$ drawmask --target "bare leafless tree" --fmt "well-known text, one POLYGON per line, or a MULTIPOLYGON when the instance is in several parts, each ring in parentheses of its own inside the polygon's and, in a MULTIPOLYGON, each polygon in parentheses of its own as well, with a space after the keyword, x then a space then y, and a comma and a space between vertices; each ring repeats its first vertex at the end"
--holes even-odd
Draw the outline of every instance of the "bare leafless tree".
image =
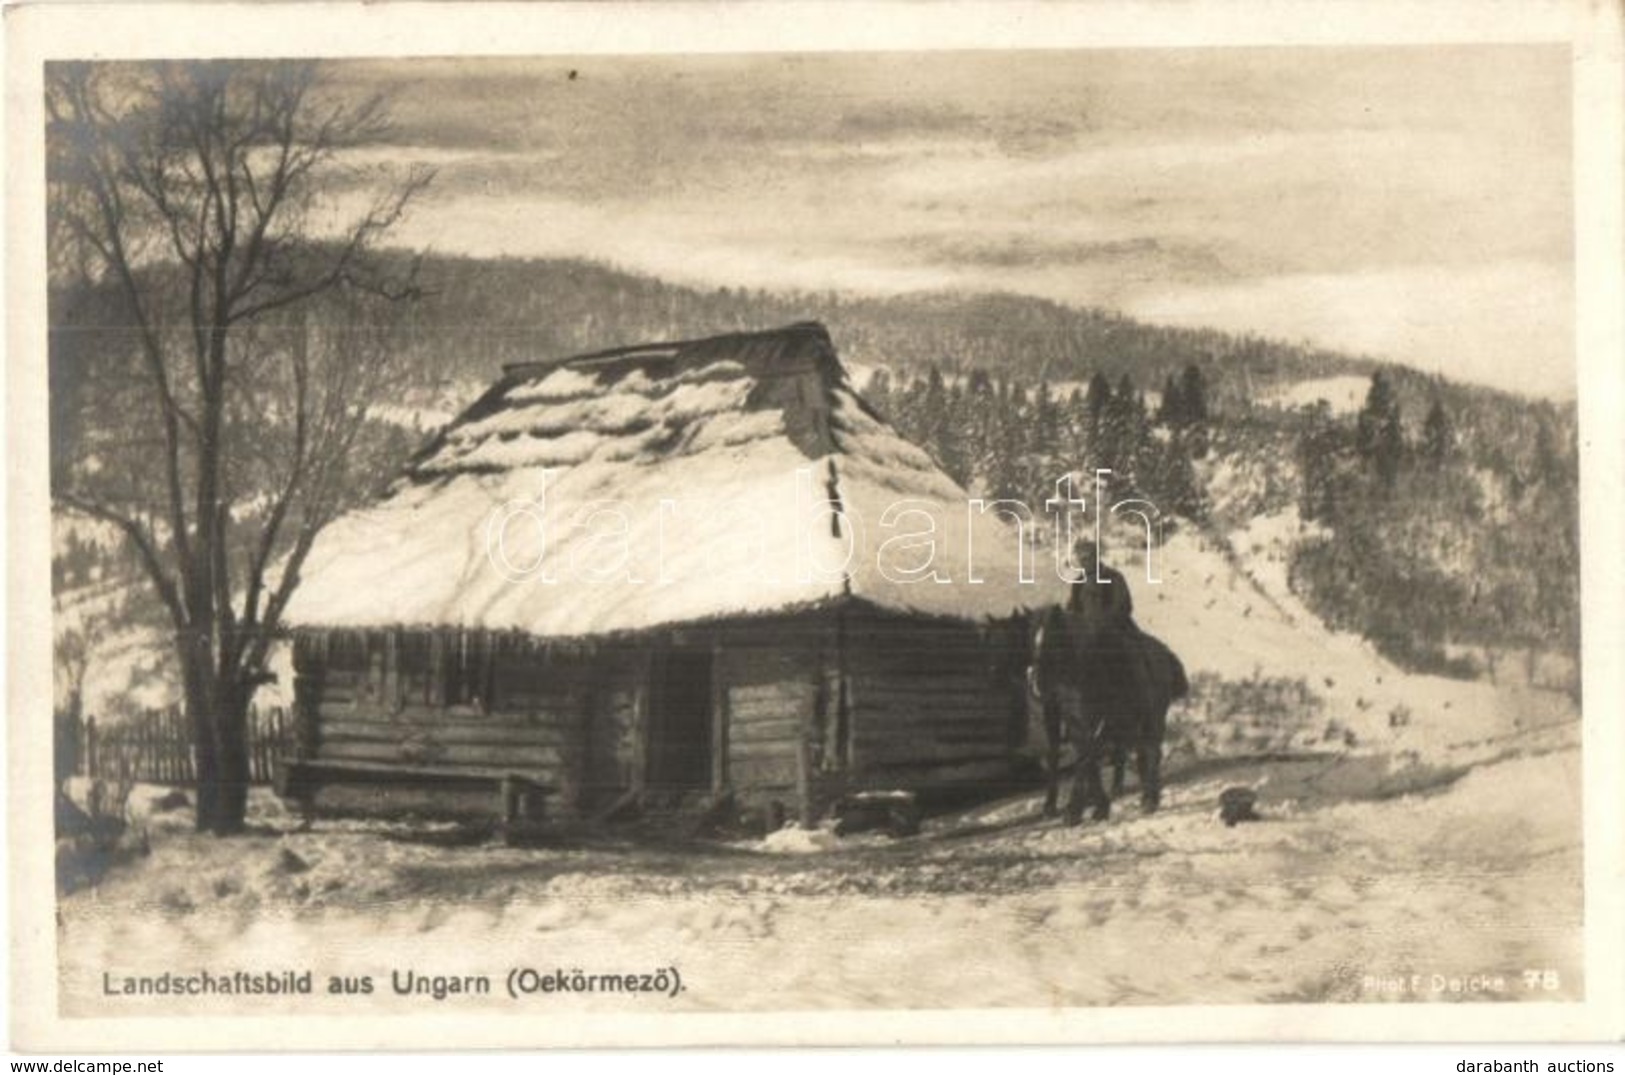
POLYGON ((375 249, 430 180, 428 173, 367 171, 363 151, 388 133, 383 99, 338 91, 314 63, 182 62, 150 64, 52 64, 47 73, 52 272, 111 296, 118 309, 85 366, 95 377, 77 386, 76 398, 92 409, 52 462, 55 504, 116 526, 135 553, 172 625, 195 744, 198 828, 226 835, 244 827, 248 779, 247 710, 257 687, 266 681, 269 650, 316 534, 340 511, 370 463, 359 439, 368 408, 386 384, 389 351, 380 330, 415 289, 410 271, 385 272, 375 249))

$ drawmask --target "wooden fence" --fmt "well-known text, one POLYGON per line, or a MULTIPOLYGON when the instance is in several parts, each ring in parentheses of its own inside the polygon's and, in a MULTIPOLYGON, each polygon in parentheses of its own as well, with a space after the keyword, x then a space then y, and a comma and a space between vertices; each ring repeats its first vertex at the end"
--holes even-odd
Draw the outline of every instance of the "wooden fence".
MULTIPOLYGON (((178 706, 161 710, 148 710, 111 726, 100 726, 93 716, 80 720, 67 715, 68 728, 64 738, 71 738, 75 755, 74 773, 102 779, 127 778, 142 782, 185 785, 195 780, 191 726, 178 706)), ((275 758, 292 755, 295 743, 293 721, 281 706, 265 710, 251 708, 247 717, 250 783, 270 784, 275 758)))

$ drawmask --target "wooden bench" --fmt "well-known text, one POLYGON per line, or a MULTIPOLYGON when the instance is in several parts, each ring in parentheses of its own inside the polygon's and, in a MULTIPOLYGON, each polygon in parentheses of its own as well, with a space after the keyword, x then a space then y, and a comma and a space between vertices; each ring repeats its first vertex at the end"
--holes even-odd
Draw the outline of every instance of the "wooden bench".
POLYGON ((283 758, 274 769, 274 789, 280 797, 306 805, 307 810, 316 793, 324 786, 343 785, 394 786, 436 789, 488 791, 493 794, 494 815, 506 831, 524 824, 538 824, 546 817, 546 799, 558 790, 521 772, 497 768, 453 768, 373 762, 283 758))

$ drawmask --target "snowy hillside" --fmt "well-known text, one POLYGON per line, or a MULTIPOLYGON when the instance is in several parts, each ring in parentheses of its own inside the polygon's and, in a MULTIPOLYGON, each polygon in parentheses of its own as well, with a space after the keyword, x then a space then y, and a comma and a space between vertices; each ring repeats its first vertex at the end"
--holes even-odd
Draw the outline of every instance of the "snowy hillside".
POLYGON ((1224 683, 1253 679, 1303 681, 1311 701, 1274 713, 1225 713, 1229 735, 1246 722, 1275 723, 1260 741, 1240 736, 1226 753, 1244 754, 1265 744, 1271 750, 1413 753, 1430 758, 1449 748, 1572 717, 1572 706, 1561 694, 1407 673, 1382 658, 1371 644, 1358 636, 1329 630, 1286 588, 1284 560, 1298 523, 1291 514, 1261 519, 1223 544, 1190 532, 1179 533, 1155 554, 1160 586, 1146 583, 1142 552, 1125 569, 1135 589, 1137 620, 1181 655, 1197 684, 1196 697, 1174 710, 1175 729, 1200 721, 1204 715, 1203 672, 1224 683))
POLYGON ((1281 385, 1263 396, 1261 400, 1268 405, 1285 408, 1309 407, 1324 402, 1334 415, 1347 415, 1356 413, 1362 407, 1369 385, 1369 378, 1355 375, 1341 375, 1331 377, 1302 380, 1281 385))

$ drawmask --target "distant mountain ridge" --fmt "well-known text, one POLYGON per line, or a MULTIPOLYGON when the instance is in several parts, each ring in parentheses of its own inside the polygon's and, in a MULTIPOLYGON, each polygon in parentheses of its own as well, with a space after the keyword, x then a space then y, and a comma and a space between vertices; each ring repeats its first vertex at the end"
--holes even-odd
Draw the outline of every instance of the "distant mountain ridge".
POLYGON ((1154 385, 1193 362, 1239 373, 1232 391, 1260 391, 1279 383, 1340 374, 1368 374, 1379 365, 1372 359, 1257 336, 1147 324, 1108 310, 1073 307, 1045 299, 1009 293, 924 292, 884 297, 860 297, 831 292, 780 292, 743 288, 700 289, 622 270, 601 263, 575 260, 483 259, 435 255, 423 260, 419 275, 426 294, 409 314, 405 357, 421 374, 492 379, 506 362, 558 357, 642 341, 696 338, 816 319, 829 328, 843 360, 860 365, 886 365, 912 372, 936 365, 950 373, 978 367, 1025 380, 1080 380, 1101 371, 1115 380, 1126 372, 1143 385, 1154 385))
MULTIPOLYGON (((1403 404, 1425 408, 1432 396, 1573 411, 1573 403, 1552 403, 1441 378, 1401 365, 1319 346, 1221 330, 1161 326, 1103 308, 1072 306, 1028 295, 994 292, 920 292, 878 297, 825 292, 689 286, 586 259, 483 258, 388 251, 380 255, 400 270, 416 260, 421 300, 399 308, 402 325, 397 344, 407 389, 427 388, 450 381, 491 383, 506 363, 556 358, 636 343, 766 329, 800 321, 819 321, 829 329, 844 362, 917 374, 937 366, 945 375, 979 369, 1031 383, 1084 381, 1099 372, 1115 381, 1127 373, 1140 388, 1154 389, 1192 363, 1203 369, 1216 405, 1249 404, 1299 382, 1388 371, 1403 404)), ((52 322, 59 329, 118 331, 114 297, 59 287, 52 295, 52 322)))

